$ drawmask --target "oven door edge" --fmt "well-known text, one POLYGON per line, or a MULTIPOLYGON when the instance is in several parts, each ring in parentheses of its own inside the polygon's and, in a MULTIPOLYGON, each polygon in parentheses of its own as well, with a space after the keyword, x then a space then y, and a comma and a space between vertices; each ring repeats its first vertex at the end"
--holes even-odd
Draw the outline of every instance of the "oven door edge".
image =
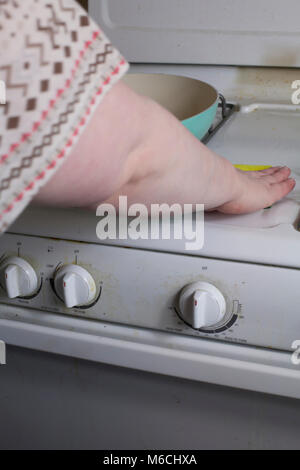
MULTIPOLYGON (((271 350, 242 345, 224 343, 217 341, 189 337, 187 341, 185 336, 88 320, 57 315, 35 310, 26 309, 0 304, 0 339, 11 345, 124 367, 198 381, 296 398, 300 398, 300 368, 291 363, 292 353, 271 350)), ((7 367, 10 367, 8 349, 7 360, 7 367)))

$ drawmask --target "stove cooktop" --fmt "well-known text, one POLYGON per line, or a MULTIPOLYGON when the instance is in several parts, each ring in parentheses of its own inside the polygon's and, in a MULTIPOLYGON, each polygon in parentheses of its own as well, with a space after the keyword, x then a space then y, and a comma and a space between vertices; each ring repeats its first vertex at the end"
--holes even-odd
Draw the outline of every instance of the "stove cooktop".
POLYGON ((300 151, 299 140, 300 106, 254 103, 249 105, 240 107, 239 112, 232 115, 229 122, 224 124, 207 144, 212 150, 228 159, 233 163, 239 164, 276 165, 289 166, 292 170, 292 176, 297 182, 295 189, 285 198, 270 208, 251 214, 231 216, 214 213, 206 214, 206 220, 222 224, 248 227, 269 228, 282 224, 291 224, 297 227, 300 204, 300 151))
POLYGON ((238 164, 255 164, 286 165, 292 168, 292 176, 298 181, 295 190, 287 197, 270 208, 250 214, 234 216, 212 213, 205 214, 205 243, 201 250, 187 253, 185 247, 186 240, 116 240, 98 241, 96 234, 96 227, 98 220, 95 214, 87 211, 73 209, 63 210, 35 207, 29 207, 10 229, 11 233, 46 236, 137 248, 204 256, 284 266, 300 267, 300 233, 298 229, 300 202, 300 155, 299 140, 300 106, 291 105, 254 103, 242 106, 222 125, 209 141, 207 145, 217 153, 238 164))

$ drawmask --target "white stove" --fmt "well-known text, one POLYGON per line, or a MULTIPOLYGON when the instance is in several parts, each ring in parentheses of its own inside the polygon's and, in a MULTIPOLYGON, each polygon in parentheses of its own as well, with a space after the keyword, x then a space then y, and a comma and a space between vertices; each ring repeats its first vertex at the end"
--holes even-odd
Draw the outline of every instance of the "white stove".
MULTIPOLYGON (((4 258, 16 256, 28 262, 38 277, 35 296, 22 295, 10 300, 2 287, 0 294, 0 338, 10 344, 60 354, 200 381, 300 398, 300 365, 291 362, 296 340, 300 340, 300 234, 298 229, 300 202, 300 106, 291 104, 292 82, 300 78, 300 70, 286 67, 295 64, 276 57, 268 64, 259 50, 251 52, 247 63, 245 49, 251 51, 251 38, 262 43, 268 53, 268 42, 274 32, 263 31, 258 24, 247 32, 229 27, 230 18, 222 29, 198 27, 187 22, 182 31, 173 25, 175 14, 181 14, 181 2, 174 8, 169 25, 165 24, 166 14, 161 10, 160 23, 153 27, 155 18, 134 16, 140 1, 129 16, 123 15, 122 2, 91 2, 92 13, 101 19, 110 36, 124 51, 129 60, 140 61, 131 37, 134 31, 148 44, 146 64, 132 65, 133 72, 163 72, 189 76, 209 82, 230 101, 238 105, 238 110, 210 140, 208 146, 234 163, 282 165, 290 166, 297 181, 296 189, 286 198, 272 207, 252 214, 233 216, 211 213, 205 215, 205 242, 202 250, 190 252, 185 251, 185 240, 133 240, 98 241, 96 234, 97 218, 95 214, 77 210, 59 210, 30 207, 1 239, 0 256, 4 258), (219 292, 225 301, 224 316, 214 324, 198 328, 180 312, 180 293, 184 287, 198 282, 207 283, 219 292), (95 283, 95 302, 79 308, 62 301, 56 283, 57 273, 62 266, 75 264, 90 274, 95 283), (200 39, 207 35, 215 37, 213 44, 206 47, 203 61, 198 50, 192 46, 198 31, 200 39), (222 50, 222 37, 235 46, 231 54, 225 49, 222 62, 215 47, 216 35, 222 50), (160 35, 161 48, 149 51, 149 45, 160 35), (195 65, 207 60, 210 48, 214 65, 195 65), (173 39, 178 38, 178 47, 175 52, 171 45, 173 39), (182 57, 196 64, 188 66, 182 57), (285 68, 264 68, 283 64, 285 68), (186 37, 186 42, 179 42, 179 37, 186 37), (188 47, 192 47, 193 53, 187 54, 188 47), (231 57, 235 66, 228 65, 231 57), (167 51, 172 49, 169 61, 167 51)), ((278 44, 287 44, 291 34, 282 30, 273 34, 278 44)), ((196 2, 191 2, 198 12, 196 2)))

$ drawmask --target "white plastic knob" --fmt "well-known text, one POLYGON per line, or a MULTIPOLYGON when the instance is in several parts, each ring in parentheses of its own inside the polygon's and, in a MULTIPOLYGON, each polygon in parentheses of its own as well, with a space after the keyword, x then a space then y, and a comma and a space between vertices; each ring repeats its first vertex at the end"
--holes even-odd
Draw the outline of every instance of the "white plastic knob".
POLYGON ((224 317, 226 313, 226 303, 223 294, 213 285, 209 283, 200 281, 200 282, 193 283, 184 287, 180 294, 179 301, 179 313, 182 319, 193 328, 198 329, 207 327, 211 327, 219 323, 224 317))
POLYGON ((80 266, 72 264, 63 266, 55 273, 54 282, 54 287, 57 294, 64 302, 67 308, 71 308, 77 306, 84 306, 89 304, 96 298, 96 285, 94 279, 88 271, 80 266))
POLYGON ((36 273, 34 269, 27 261, 19 257, 13 256, 5 259, 0 265, 0 281, 2 286, 5 290, 9 298, 23 297, 31 295, 37 290, 38 286, 38 278, 36 273))

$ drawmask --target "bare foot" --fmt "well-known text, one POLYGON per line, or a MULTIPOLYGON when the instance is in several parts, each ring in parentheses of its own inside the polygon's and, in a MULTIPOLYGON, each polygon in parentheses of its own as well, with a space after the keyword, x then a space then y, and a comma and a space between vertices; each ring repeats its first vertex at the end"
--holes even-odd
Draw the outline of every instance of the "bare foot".
POLYGON ((245 172, 241 170, 236 170, 239 174, 239 187, 238 196, 234 199, 214 209, 223 213, 234 214, 248 213, 268 207, 288 194, 294 188, 296 183, 294 179, 289 178, 291 171, 288 167, 273 167, 264 170, 256 171, 251 171, 245 172))

